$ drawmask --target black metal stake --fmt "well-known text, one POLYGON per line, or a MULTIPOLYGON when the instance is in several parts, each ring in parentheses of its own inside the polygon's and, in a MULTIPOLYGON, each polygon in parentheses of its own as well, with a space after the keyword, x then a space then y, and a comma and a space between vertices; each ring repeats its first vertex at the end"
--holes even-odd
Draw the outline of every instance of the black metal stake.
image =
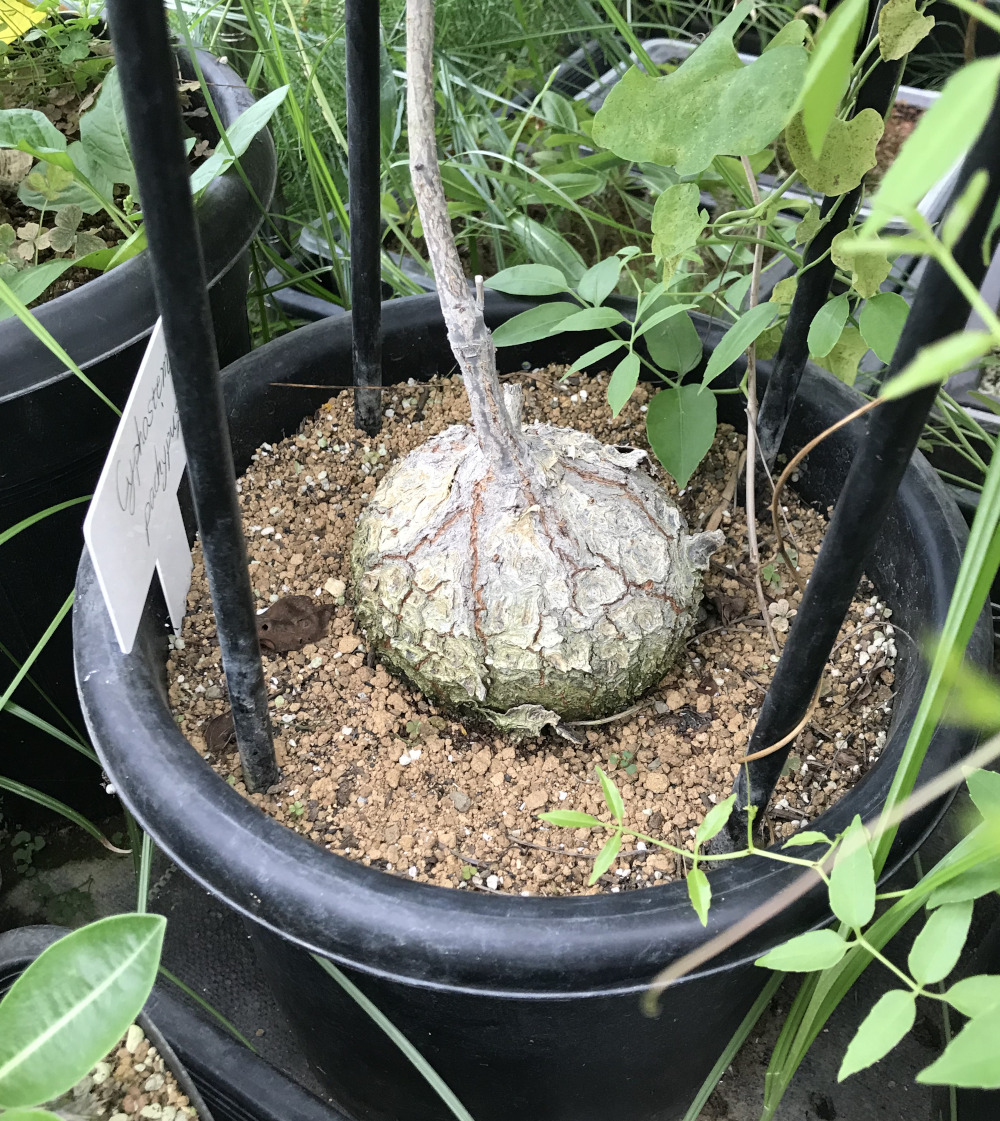
MULTIPOLYGON (((834 238, 846 229, 861 200, 862 185, 842 196, 827 196, 822 203, 820 216, 823 220, 837 207, 807 247, 804 260, 805 269, 799 277, 783 335, 759 409, 757 430, 761 456, 769 469, 773 469, 793 402, 809 356, 807 339, 810 325, 827 298, 835 273, 835 266, 828 252, 834 238)), ((870 107, 884 117, 889 109, 904 65, 901 60, 876 65, 859 92, 855 108, 855 115, 870 107)), ((874 5, 870 36, 877 32, 879 12, 883 4, 874 5)))
POLYGON ((348 164, 349 189, 353 378, 355 390, 355 425, 373 436, 381 427, 381 260, 379 62, 380 22, 378 0, 347 0, 345 10, 348 164))
MULTIPOLYGON (((807 711, 870 554, 937 395, 937 386, 933 386, 880 406, 870 414, 868 432, 851 467, 746 752, 750 755, 779 741, 797 725, 807 711)), ((1000 101, 998 97, 982 133, 964 163, 951 198, 957 200, 975 172, 983 168, 989 175, 988 185, 974 215, 953 251, 956 261, 976 287, 985 275, 982 245, 1000 194, 1000 101)), ((930 261, 890 367, 891 375, 902 369, 919 349, 955 331, 968 320, 969 304, 939 263, 930 261)), ((735 785, 738 806, 766 806, 792 744, 751 763, 741 771, 735 785)), ((720 848, 740 848, 746 843, 746 815, 734 813, 719 841, 720 848)))
POLYGON ((175 67, 162 0, 108 0, 110 24, 148 243, 148 255, 176 393, 193 499, 201 539, 245 784, 250 791, 263 790, 277 781, 278 770, 274 752, 240 512, 201 251, 184 148, 175 67))

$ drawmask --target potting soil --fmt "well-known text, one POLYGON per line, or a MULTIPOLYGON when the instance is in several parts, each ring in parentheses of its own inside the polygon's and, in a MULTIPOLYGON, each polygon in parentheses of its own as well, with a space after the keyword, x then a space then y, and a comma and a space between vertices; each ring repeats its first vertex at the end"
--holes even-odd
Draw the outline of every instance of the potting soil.
POLYGON ((62 1116, 77 1116, 92 1121, 130 1121, 137 1118, 147 1121, 197 1121, 198 1115, 155 1047, 151 1045, 140 1025, 133 1024, 120 1044, 82 1080, 54 1104, 62 1116))
MULTIPOLYGON (((330 850, 394 874, 461 889, 548 895, 628 890, 683 875, 679 859, 629 835, 618 859, 593 888, 585 883, 605 834, 551 827, 536 817, 541 810, 580 810, 610 821, 594 768, 604 767, 622 791, 627 824, 637 831, 686 847, 708 808, 728 795, 778 657, 760 614, 747 552, 744 510, 731 501, 745 438, 721 425, 714 446, 683 493, 651 459, 652 474, 677 500, 693 531, 717 521, 727 536, 705 576, 704 604, 682 659, 654 690, 617 718, 574 724, 517 745, 495 730, 440 710, 371 657, 350 605, 349 556, 355 520, 393 460, 450 424, 468 421, 468 406, 458 377, 388 389, 382 434, 370 440, 354 429, 351 393, 340 393, 281 444, 261 446, 239 484, 253 589, 261 611, 294 595, 334 609, 327 634, 287 653, 262 648, 282 777, 267 793, 247 795, 261 809, 330 850)), ((897 634, 888 608, 865 585, 856 598, 833 653, 811 721, 796 742, 767 814, 766 838, 784 836, 814 818, 866 772, 884 745, 890 718, 897 634)), ((168 660, 171 703, 182 731, 220 775, 246 795, 229 723, 221 661, 200 550, 196 548, 194 577, 184 629, 168 660)), ((524 418, 585 429, 607 443, 647 449, 644 412, 651 388, 642 384, 617 419, 606 403, 607 374, 560 381, 561 367, 515 374, 525 390, 524 418)), ((764 590, 775 641, 779 650, 801 595, 776 549, 766 509, 759 522, 764 590)), ((785 537, 807 579, 824 530, 825 517, 785 491, 785 537)))

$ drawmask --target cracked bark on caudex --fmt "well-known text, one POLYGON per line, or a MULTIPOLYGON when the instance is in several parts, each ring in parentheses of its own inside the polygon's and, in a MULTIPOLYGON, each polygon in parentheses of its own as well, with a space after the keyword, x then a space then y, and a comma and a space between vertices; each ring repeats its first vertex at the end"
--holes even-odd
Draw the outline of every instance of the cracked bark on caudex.
POLYGON ((409 0, 407 14, 408 123, 413 184, 450 341, 471 405, 472 424, 450 427, 399 462, 382 481, 360 519, 351 553, 357 614, 371 645, 427 695, 451 709, 468 710, 513 733, 532 736, 561 719, 595 718, 621 710, 661 679, 683 647, 701 597, 701 573, 724 536, 719 532, 688 535, 682 515, 662 489, 640 467, 644 452, 618 450, 573 429, 522 423, 520 389, 499 386, 493 340, 466 283, 452 236, 436 157, 432 74, 433 0, 409 0))

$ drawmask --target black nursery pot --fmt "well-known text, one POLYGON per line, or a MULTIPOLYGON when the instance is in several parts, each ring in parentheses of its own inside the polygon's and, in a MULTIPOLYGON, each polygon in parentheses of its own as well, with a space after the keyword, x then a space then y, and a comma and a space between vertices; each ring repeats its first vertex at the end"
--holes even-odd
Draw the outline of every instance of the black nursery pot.
MULTIPOLYGON (((119 418, 55 358, 16 317, 0 322, 0 531, 51 506, 86 496, 93 491, 119 418)), ((120 408, 126 400, 158 314, 146 252, 37 309, 35 315, 97 386, 120 408)), ((273 195, 276 173, 275 147, 266 129, 256 137, 240 161, 252 194, 235 166, 210 184, 197 209, 219 358, 225 365, 250 350, 246 302, 249 275, 248 246, 273 195)), ((82 544, 82 524, 87 505, 81 502, 37 523, 0 546, 0 642, 19 663, 25 659, 71 591, 82 544)), ((99 788, 96 769, 85 758, 9 714, 0 714, 0 738, 4 744, 3 774, 33 785, 91 815, 113 812, 116 804, 99 788)), ((80 716, 72 670, 71 634, 68 620, 59 628, 32 670, 32 677, 60 710, 79 726, 80 716)), ((230 125, 255 100, 235 72, 212 56, 199 51, 198 59, 223 124, 230 125)), ((60 719, 26 682, 14 699, 62 728, 60 719)), ((0 650, 0 680, 9 680, 15 669, 0 650)))
MULTIPOLYGON (((443 1121, 452 1116, 396 1048, 309 956, 309 950, 334 960, 426 1057, 477 1121, 608 1121, 672 1121, 681 1116, 769 975, 752 961, 771 946, 830 918, 822 890, 810 895, 664 994, 658 1019, 643 1018, 638 1001, 658 969, 774 896, 795 873, 762 858, 727 863, 712 873, 714 899, 707 931, 700 926, 681 882, 629 893, 558 899, 499 896, 440 888, 389 875, 329 853, 265 816, 218 777, 181 735, 165 702, 163 618, 150 606, 133 654, 121 656, 88 558, 79 569, 74 621, 77 672, 87 722, 109 776, 141 823, 186 872, 246 917, 263 969, 321 1078, 344 1110, 366 1121, 443 1121)), ((964 523, 928 465, 914 458, 867 572, 903 630, 916 635, 942 624, 966 537, 964 523)), ((328 397, 328 392, 274 388, 281 381, 343 385, 350 380, 351 324, 347 318, 311 324, 243 358, 223 374, 236 464, 242 472, 259 443, 279 440, 328 397)), ((419 380, 454 368, 436 298, 416 296, 383 306, 385 381, 419 380)), ((925 671, 917 657, 904 655, 897 666, 894 722, 882 757, 858 785, 817 820, 815 827, 835 834, 857 814, 869 820, 882 806, 924 687, 925 671)), ((857 404, 858 395, 821 372, 809 370, 789 427, 788 441, 797 446, 857 404)), ((834 501, 850 464, 864 421, 841 430, 813 452, 801 473, 800 493, 822 508, 834 501)), ((573 359, 601 338, 564 336, 500 352, 507 370, 573 359)), ((970 735, 943 727, 935 733, 921 777, 926 781, 971 748, 970 735)), ((913 851, 944 808, 941 801, 901 825, 891 864, 913 851)), ((485 312, 492 327, 529 305, 490 294, 485 312)), ((974 662, 985 667, 991 647, 984 616, 969 649, 974 662)), ((738 397, 720 398, 725 420, 742 421, 738 397)))

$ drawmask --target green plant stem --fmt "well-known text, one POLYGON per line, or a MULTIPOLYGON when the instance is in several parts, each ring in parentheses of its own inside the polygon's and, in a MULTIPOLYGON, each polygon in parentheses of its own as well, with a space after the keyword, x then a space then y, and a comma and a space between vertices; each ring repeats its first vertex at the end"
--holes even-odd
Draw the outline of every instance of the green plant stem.
POLYGON ((0 775, 0 788, 41 806, 61 816, 81 828, 110 851, 127 856, 128 851, 114 846, 95 824, 86 817, 64 803, 34 788, 0 775))
POLYGON ((75 595, 71 592, 48 626, 40 639, 15 674, 11 682, 0 696, 0 710, 4 709, 14 692, 21 683, 57 628, 72 607, 75 595))
POLYGON ((121 416, 121 411, 82 371, 64 349, 30 311, 27 307, 2 279, 0 279, 0 299, 50 351, 58 359, 117 415, 121 416))
POLYGON ((438 1095, 456 1121, 473 1121, 471 1115, 426 1059, 406 1037, 377 1007, 373 1002, 330 961, 314 953, 313 959, 368 1015, 397 1046, 438 1095))

